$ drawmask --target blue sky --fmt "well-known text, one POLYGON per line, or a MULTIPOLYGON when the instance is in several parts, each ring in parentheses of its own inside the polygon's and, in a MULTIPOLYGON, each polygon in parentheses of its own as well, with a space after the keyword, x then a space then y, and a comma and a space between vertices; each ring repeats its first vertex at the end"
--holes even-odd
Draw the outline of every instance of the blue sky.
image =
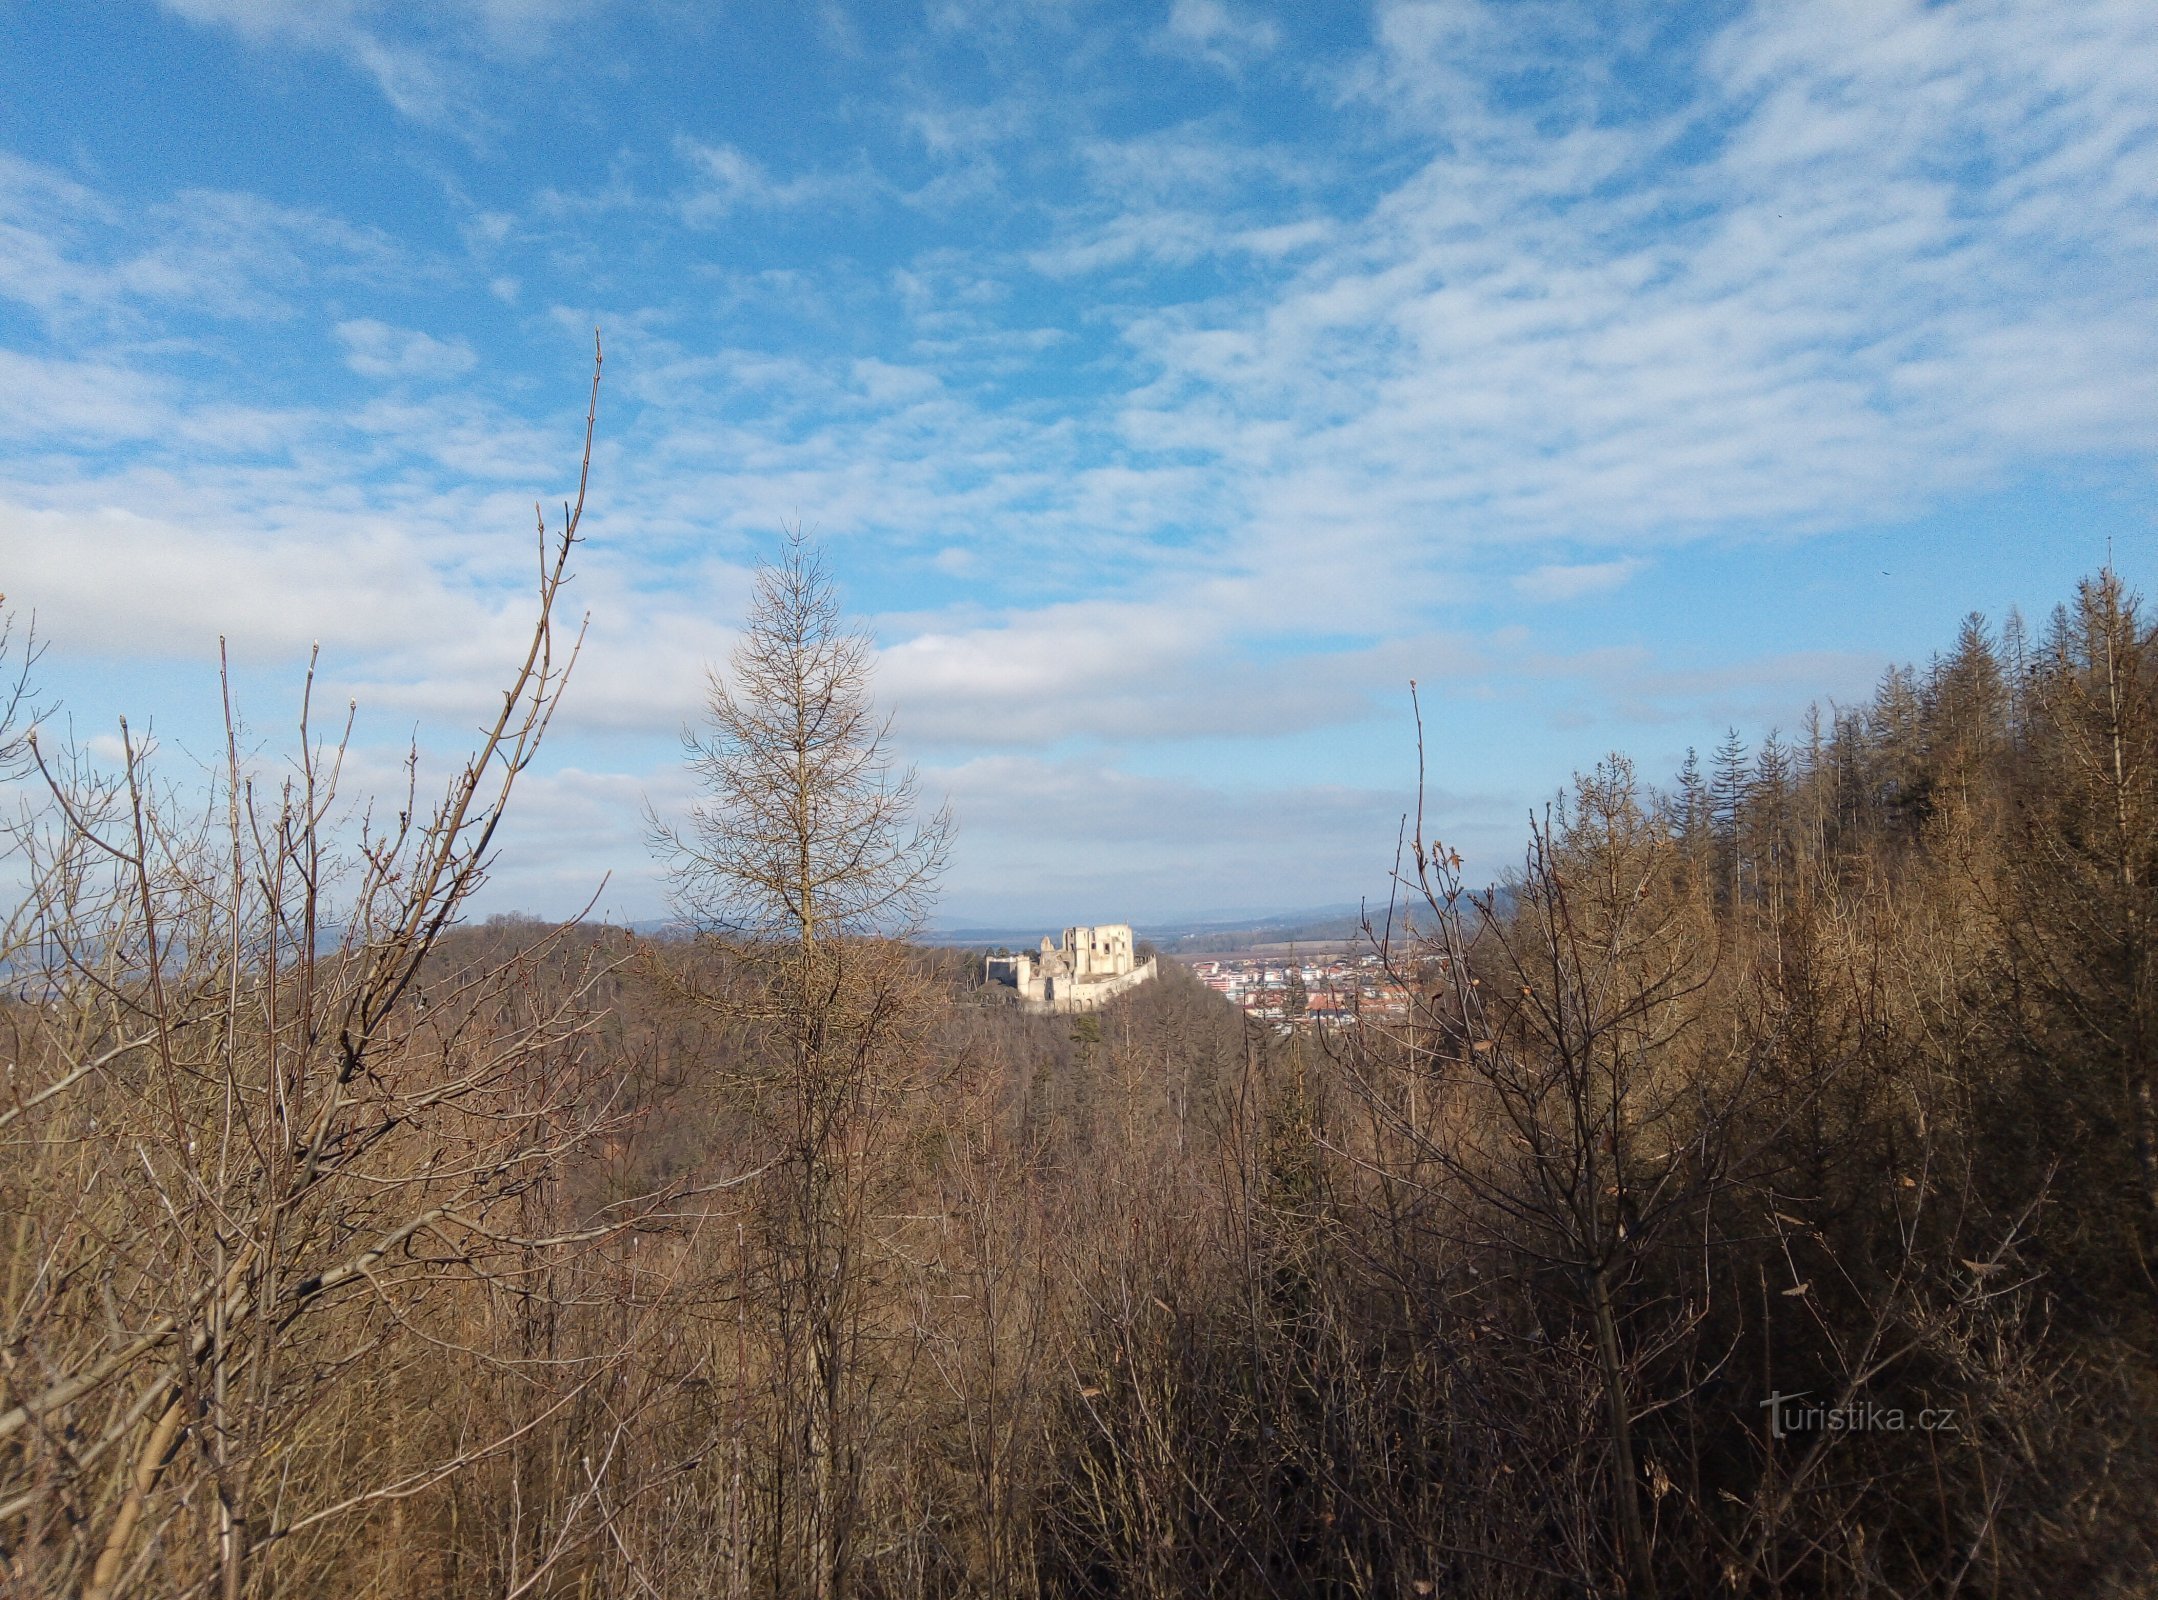
POLYGON ((1486 872, 1505 866, 1530 807, 1611 748, 1658 777, 1733 723, 1754 737, 1949 641, 1964 611, 2049 606, 2112 548, 2131 579, 2151 570, 2158 412, 2158 11, 2145 0, 1683 6, 1173 0, 762 6, 665 0, 186 0, 57 6, 0 0, 0 586, 49 641, 41 677, 83 741, 109 757, 115 716, 153 722, 177 776, 216 743, 216 640, 227 638, 255 745, 273 763, 314 640, 332 693, 360 701, 356 784, 392 786, 408 741, 442 774, 510 656, 529 581, 531 500, 560 498, 572 475, 591 327, 609 342, 594 501, 577 582, 593 633, 545 767, 531 775, 485 908, 572 912, 609 873, 604 907, 637 918, 660 909, 638 814, 686 803, 676 738, 742 611, 748 566, 796 521, 815 532, 880 647, 879 689, 905 753, 960 820, 944 915, 957 922, 1140 919, 1351 900, 1382 885, 1415 767, 1406 682, 1422 685, 1437 825, 1486 872))

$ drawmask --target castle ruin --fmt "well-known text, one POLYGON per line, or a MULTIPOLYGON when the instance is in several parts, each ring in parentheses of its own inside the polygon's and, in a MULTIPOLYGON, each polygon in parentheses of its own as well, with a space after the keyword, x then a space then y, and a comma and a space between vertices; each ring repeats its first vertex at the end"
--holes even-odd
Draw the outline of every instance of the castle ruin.
POLYGON ((1076 926, 1064 929, 1061 945, 1043 937, 1038 952, 988 957, 986 978, 1015 988, 1029 1009, 1059 1013, 1090 1011, 1156 976, 1155 959, 1136 964, 1133 934, 1129 925, 1103 925, 1094 927, 1076 926))

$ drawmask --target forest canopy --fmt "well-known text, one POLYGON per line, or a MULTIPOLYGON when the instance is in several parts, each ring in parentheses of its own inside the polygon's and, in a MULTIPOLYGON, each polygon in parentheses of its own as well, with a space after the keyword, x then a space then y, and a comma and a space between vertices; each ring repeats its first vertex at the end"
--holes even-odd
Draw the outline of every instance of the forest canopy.
POLYGON ((1176 968, 1087 1018, 1032 1014, 981 980, 980 958, 900 938, 934 880, 947 829, 882 762, 865 656, 805 546, 768 572, 748 646, 714 681, 705 809, 672 848, 693 934, 463 917, 574 657, 553 621, 582 501, 550 544, 529 651, 482 742, 437 802, 340 841, 338 743, 309 722, 279 784, 229 763, 209 803, 188 810, 133 744, 112 776, 28 733, 17 693, 3 755, 33 797, 7 838, 25 894, 5 925, 0 1160, 0 1587, 27 1596, 2055 1595, 2145 1593, 2158 1545, 2158 1118, 2153 1102, 2158 634, 2117 573, 2099 572, 2043 623, 1967 621, 1947 652, 1785 732, 1729 739, 1658 786, 1616 753, 1554 800, 1501 884, 1469 885, 1436 817, 1411 813, 1395 906, 1372 910, 1363 944, 1409 1004, 1326 1029, 1257 1026, 1176 968))

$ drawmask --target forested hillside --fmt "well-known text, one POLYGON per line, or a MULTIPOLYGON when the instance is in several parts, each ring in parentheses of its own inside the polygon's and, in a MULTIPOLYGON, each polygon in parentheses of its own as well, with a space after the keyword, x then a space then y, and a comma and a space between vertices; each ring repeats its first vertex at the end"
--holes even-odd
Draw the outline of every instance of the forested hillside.
POLYGON ((1258 1028, 1177 970, 1085 1018, 1031 1016, 979 984, 979 961, 801 917, 745 934, 648 940, 590 925, 456 924, 562 681, 550 626, 559 560, 501 722, 442 802, 340 851, 330 829, 336 746, 311 741, 281 786, 230 777, 206 811, 179 809, 137 764, 107 780, 6 732, 33 805, 11 837, 28 894, 7 925, 0 1172, 0 1589, 27 1596, 1904 1596, 2146 1594, 2158 1559, 2158 1129, 2151 1070, 2158 1011, 2158 634, 2110 572, 2039 626, 1967 624, 1949 652, 1791 733, 1731 741, 1660 785, 1615 755, 1557 801, 1498 894, 1471 893, 1436 816, 1417 818, 1395 908, 1374 908, 1367 936, 1414 997, 1408 1018, 1289 1036, 1258 1028))

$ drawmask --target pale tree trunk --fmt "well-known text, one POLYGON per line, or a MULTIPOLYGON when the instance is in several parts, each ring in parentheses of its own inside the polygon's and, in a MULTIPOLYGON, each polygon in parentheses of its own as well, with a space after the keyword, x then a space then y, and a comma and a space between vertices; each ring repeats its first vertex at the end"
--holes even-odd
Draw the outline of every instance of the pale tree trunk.
POLYGON ((2154 1107, 2146 1023, 2147 941, 2134 845, 2136 820, 2132 800, 2129 716, 2120 655, 2124 641, 2118 602, 2109 600, 2106 622, 2106 727, 2115 840, 2115 879, 2123 901, 2123 962, 2126 968, 2128 1014, 2122 1031, 2121 1068, 2146 1212, 2158 1221, 2158 1107, 2154 1107))

